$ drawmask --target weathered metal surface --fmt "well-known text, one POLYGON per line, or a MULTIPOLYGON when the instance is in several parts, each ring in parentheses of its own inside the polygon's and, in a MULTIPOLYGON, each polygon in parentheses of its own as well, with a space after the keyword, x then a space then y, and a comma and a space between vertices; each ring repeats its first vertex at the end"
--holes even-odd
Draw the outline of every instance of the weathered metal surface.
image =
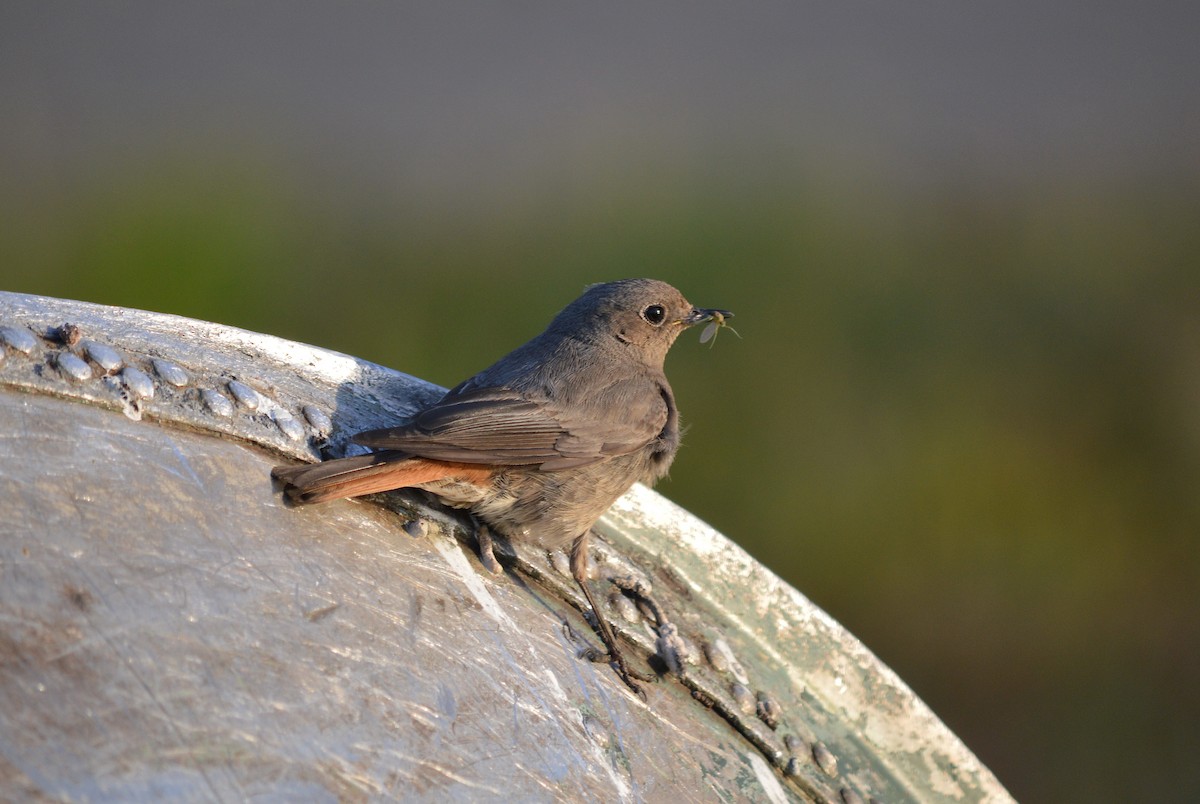
POLYGON ((578 658, 575 633, 590 637, 562 557, 497 546, 509 572, 497 577, 482 571, 454 517, 403 495, 300 509, 283 506, 267 475, 282 456, 315 461, 321 449, 339 453, 348 434, 388 423, 441 393, 426 383, 343 355, 199 321, 0 292, 0 797, 242 799, 260 795, 314 799, 437 799, 518 798, 998 801, 1010 800, 998 782, 903 684, 844 629, 726 539, 651 491, 637 487, 602 520, 595 585, 620 632, 667 674, 641 702, 606 667, 578 658))

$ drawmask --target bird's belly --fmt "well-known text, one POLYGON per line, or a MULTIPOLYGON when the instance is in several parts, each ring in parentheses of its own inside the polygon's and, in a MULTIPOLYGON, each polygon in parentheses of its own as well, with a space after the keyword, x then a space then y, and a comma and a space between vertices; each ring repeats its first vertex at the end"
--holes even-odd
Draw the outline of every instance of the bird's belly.
POLYGON ((612 504, 646 473, 645 456, 634 454, 579 468, 550 472, 523 469, 503 472, 495 477, 491 491, 468 506, 476 516, 507 537, 551 549, 565 548, 575 538, 588 530, 612 504))
POLYGON ((422 484, 418 487, 435 494, 447 505, 467 510, 506 538, 553 549, 566 548, 574 539, 592 527, 614 502, 639 480, 652 482, 663 472, 656 464, 670 462, 658 460, 648 449, 581 467, 556 471, 541 471, 534 467, 515 467, 498 472, 485 484, 447 478, 422 484))

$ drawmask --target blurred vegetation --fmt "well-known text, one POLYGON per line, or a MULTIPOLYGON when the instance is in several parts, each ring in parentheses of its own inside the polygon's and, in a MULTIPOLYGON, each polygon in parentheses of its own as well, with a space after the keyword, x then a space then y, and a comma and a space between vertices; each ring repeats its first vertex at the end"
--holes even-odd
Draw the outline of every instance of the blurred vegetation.
POLYGON ((450 386, 537 332, 586 283, 642 274, 674 282, 697 304, 733 309, 741 339, 725 334, 711 351, 690 334, 674 349, 668 368, 689 429, 672 477, 659 489, 718 527, 842 621, 913 686, 1019 798, 1097 800, 1200 799, 1200 684, 1200 547, 1200 319, 1197 308, 1200 187, 1169 181, 976 189, 946 185, 902 192, 865 184, 852 190, 809 176, 727 178, 643 175, 460 202, 330 192, 263 163, 182 165, 170 159, 93 177, 85 192, 0 199, 6 234, 0 241, 0 288, 207 318, 349 352, 450 386))

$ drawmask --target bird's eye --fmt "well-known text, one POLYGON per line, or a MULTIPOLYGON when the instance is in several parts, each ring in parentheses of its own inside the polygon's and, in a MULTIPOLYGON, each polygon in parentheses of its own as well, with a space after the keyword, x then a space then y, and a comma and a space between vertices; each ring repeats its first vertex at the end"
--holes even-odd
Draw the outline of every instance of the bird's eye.
POLYGON ((642 316, 646 321, 655 326, 659 325, 665 320, 666 312, 663 306, 655 304, 649 306, 642 311, 642 316))

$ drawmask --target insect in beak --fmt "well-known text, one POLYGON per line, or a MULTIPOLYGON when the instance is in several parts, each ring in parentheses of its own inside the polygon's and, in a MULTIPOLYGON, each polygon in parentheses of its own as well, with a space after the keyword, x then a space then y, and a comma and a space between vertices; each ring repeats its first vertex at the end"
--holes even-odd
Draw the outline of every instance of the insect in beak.
POLYGON ((702 309, 696 308, 689 316, 686 323, 693 324, 704 322, 709 322, 702 332, 700 338, 701 343, 711 342, 715 343, 716 335, 721 328, 727 328, 740 338, 735 329, 728 323, 728 319, 732 318, 734 314, 729 311, 714 309, 702 309))

